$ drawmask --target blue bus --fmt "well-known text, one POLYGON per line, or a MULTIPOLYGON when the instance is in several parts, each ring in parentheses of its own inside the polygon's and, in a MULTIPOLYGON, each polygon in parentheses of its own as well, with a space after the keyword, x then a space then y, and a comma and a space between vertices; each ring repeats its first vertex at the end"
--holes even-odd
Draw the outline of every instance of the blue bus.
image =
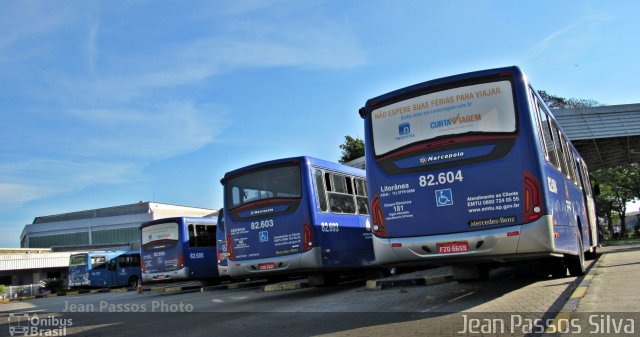
POLYGON ((149 221, 141 225, 141 233, 142 277, 144 282, 187 280, 201 280, 214 279, 218 277, 216 241, 216 226, 217 220, 212 218, 188 217, 173 217, 149 221))
POLYGON ((224 216, 230 276, 236 278, 252 278, 291 273, 308 274, 311 285, 333 284, 337 282, 341 272, 362 268, 369 268, 375 265, 371 236, 365 175, 363 170, 309 157, 297 157, 270 161, 248 166, 226 173, 221 182, 224 187, 224 216))
POLYGON ((224 220, 224 210, 220 209, 218 213, 218 222, 216 227, 217 253, 217 259, 218 273, 220 277, 229 277, 228 257, 229 253, 228 253, 225 233, 224 220))
POLYGON ((519 67, 507 67, 463 74, 420 83, 370 99, 359 112, 365 123, 366 167, 372 214, 374 248, 377 262, 384 266, 451 263, 454 267, 454 278, 471 279, 486 277, 492 264, 519 260, 546 259, 552 275, 566 275, 567 267, 571 275, 582 275, 585 270, 585 256, 593 259, 598 241, 593 194, 586 164, 569 141, 538 94, 519 67))
POLYGON ((93 252, 77 253, 70 256, 68 283, 69 287, 111 287, 124 286, 135 287, 141 278, 140 251, 95 251, 93 252))

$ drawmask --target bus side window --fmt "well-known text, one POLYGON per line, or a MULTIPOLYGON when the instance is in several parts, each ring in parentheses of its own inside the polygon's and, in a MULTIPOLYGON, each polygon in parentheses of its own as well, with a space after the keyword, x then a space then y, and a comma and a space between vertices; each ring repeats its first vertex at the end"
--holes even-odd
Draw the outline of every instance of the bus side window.
POLYGON ((117 270, 117 261, 114 257, 114 259, 109 260, 108 267, 108 271, 113 272, 117 270))
POLYGON ((119 257, 118 258, 118 263, 120 267, 121 268, 125 268, 129 266, 128 263, 128 257, 127 255, 123 255, 119 257))
POLYGON ((139 254, 135 254, 130 256, 129 257, 129 266, 134 267, 140 267, 141 263, 139 254))
POLYGON ((543 134, 547 160, 555 167, 560 169, 557 154, 557 150, 555 146, 553 134, 551 127, 549 123, 550 119, 548 116, 546 111, 543 106, 541 106, 540 102, 536 96, 536 108, 540 121, 543 134))
POLYGON ((196 234, 194 230, 194 226, 193 224, 189 224, 188 227, 189 243, 189 247, 196 247, 197 245, 197 239, 196 234))
POLYGON ((561 136, 557 126, 554 122, 550 120, 551 129, 554 139, 556 153, 558 157, 559 163, 559 167, 565 176, 569 176, 568 169, 566 162, 566 157, 562 147, 561 136))
POLYGON ((196 226, 197 238, 197 247, 211 247, 216 245, 215 236, 215 226, 211 226, 200 224, 196 226))
POLYGON ((358 179, 354 179, 356 195, 356 200, 358 209, 358 213, 362 215, 369 215, 368 202, 366 184, 365 180, 358 179))
POLYGON ((327 198, 324 183, 322 171, 318 169, 314 169, 314 175, 316 187, 318 204, 320 208, 321 211, 326 212, 327 210, 327 198))
POLYGON ((106 265, 106 260, 104 256, 93 256, 95 257, 91 257, 91 265, 92 269, 105 269, 106 265))
POLYGON ((353 189, 347 187, 347 180, 350 184, 352 179, 340 175, 327 173, 332 184, 327 186, 330 210, 334 213, 342 213, 355 214, 356 209, 354 201, 353 189), (334 189, 329 189, 330 185, 334 189), (350 190, 352 194, 348 194, 350 190))

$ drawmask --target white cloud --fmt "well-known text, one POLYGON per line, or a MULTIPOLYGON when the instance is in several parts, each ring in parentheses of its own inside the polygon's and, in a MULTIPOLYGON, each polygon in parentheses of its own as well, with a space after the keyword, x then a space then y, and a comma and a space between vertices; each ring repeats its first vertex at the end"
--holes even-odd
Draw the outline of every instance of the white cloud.
MULTIPOLYGON (((552 48, 554 48, 556 52, 563 48, 555 48, 560 42, 560 40, 564 40, 563 45, 566 49, 567 40, 571 39, 578 40, 582 40, 587 39, 587 34, 582 38, 580 33, 581 33, 588 29, 595 27, 604 22, 610 21, 611 18, 604 16, 599 17, 590 17, 557 30, 549 34, 543 39, 531 48, 526 51, 522 56, 522 59, 533 59, 538 57, 552 48)), ((586 41, 587 45, 590 41, 586 41)), ((582 44, 586 42, 583 40, 582 44)))
POLYGON ((58 192, 57 190, 37 185, 33 185, 13 183, 0 183, 0 208, 4 209, 15 206, 37 199, 52 195, 58 192))
MULTIPOLYGON (((85 12, 70 8, 49 8, 33 3, 16 7, 17 18, 0 23, 0 31, 12 32, 0 36, 0 54, 9 54, 28 44, 31 49, 29 58, 11 61, 37 73, 38 85, 28 89, 22 100, 34 100, 30 109, 63 126, 65 130, 48 129, 45 121, 39 123, 48 139, 31 143, 41 145, 34 157, 16 156, 10 159, 0 159, 0 202, 16 205, 61 193, 77 191, 97 183, 123 183, 132 180, 150 163, 195 151, 212 142, 231 123, 227 108, 196 101, 181 89, 205 84, 219 74, 254 68, 293 67, 311 70, 338 70, 360 66, 367 62, 365 53, 349 29, 348 22, 341 23, 319 15, 315 17, 300 17, 300 8, 275 3, 267 6, 262 1, 249 1, 230 5, 198 19, 201 25, 216 20, 209 30, 178 40, 167 40, 162 29, 150 30, 159 34, 148 38, 154 42, 140 47, 128 39, 128 32, 118 32, 123 27, 98 11, 100 6, 88 5, 85 12), (44 53, 38 52, 38 41, 55 50, 55 54, 86 62, 86 68, 60 61, 53 68, 44 53), (68 53, 84 53, 79 57, 68 53), (60 45, 50 41, 65 41, 60 45), (112 45, 114 39, 121 44, 112 45)), ((177 24, 193 25, 187 20, 177 24)), ((109 16, 120 12, 110 9, 109 16)), ((34 149, 25 148, 25 154, 34 149)))

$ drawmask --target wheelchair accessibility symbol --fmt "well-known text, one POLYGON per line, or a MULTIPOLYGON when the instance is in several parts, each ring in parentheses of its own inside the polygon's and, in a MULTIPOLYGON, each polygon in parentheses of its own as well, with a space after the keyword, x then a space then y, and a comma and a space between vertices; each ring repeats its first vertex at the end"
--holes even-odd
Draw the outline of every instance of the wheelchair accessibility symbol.
POLYGON ((452 193, 451 189, 444 189, 442 190, 437 190, 435 191, 436 203, 438 207, 445 206, 449 206, 453 205, 453 202, 452 193))
POLYGON ((269 238, 268 231, 260 231, 259 234, 260 242, 265 242, 269 241, 269 238))

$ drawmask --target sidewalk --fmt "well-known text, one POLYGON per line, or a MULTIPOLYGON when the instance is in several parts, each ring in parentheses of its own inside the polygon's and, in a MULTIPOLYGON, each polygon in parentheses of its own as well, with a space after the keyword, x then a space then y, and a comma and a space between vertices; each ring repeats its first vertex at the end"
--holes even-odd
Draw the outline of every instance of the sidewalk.
POLYGON ((632 242, 625 244, 606 247, 601 249, 602 254, 594 267, 585 278, 574 294, 579 299, 574 312, 640 312, 640 289, 637 284, 640 279, 640 242, 632 242), (586 282, 584 294, 580 294, 582 285, 586 282))
POLYGON ((604 247, 600 249, 601 254, 596 263, 583 278, 561 310, 556 316, 553 323, 548 327, 543 336, 576 336, 609 335, 613 336, 628 335, 637 335, 636 328, 637 322, 640 322, 640 290, 637 285, 640 277, 640 242, 636 241, 604 247))

